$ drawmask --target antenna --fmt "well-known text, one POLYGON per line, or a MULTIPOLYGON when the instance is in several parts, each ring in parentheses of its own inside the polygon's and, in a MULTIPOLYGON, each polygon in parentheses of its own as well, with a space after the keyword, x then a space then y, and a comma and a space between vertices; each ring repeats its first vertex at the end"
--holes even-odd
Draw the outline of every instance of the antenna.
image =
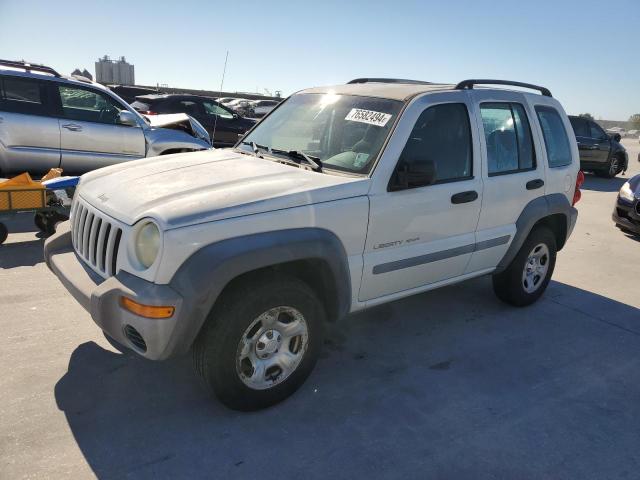
MULTIPOLYGON (((222 77, 219 92, 221 95, 226 71, 227 64, 229 52, 228 49, 226 53, 225 59, 222 77)), ((214 141, 217 124, 218 114, 216 114, 214 122, 214 126, 212 134, 211 142, 212 146, 214 141)))

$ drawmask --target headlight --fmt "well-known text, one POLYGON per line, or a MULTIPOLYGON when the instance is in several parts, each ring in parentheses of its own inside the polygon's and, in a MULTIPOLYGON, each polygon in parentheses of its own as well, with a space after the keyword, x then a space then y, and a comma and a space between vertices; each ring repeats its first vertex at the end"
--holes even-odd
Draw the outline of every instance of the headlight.
POLYGON ((155 262, 160 248, 160 232, 155 223, 148 221, 139 228, 135 240, 135 253, 138 260, 143 267, 148 268, 155 262))
POLYGON ((626 182, 622 187, 619 192, 619 196, 624 199, 631 202, 634 201, 634 194, 632 190, 629 182, 626 182))

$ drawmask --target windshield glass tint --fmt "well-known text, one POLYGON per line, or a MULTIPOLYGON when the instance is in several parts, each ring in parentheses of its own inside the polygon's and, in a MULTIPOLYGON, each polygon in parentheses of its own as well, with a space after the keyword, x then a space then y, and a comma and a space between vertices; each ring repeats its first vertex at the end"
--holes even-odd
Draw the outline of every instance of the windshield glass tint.
MULTIPOLYGON (((311 156, 319 158, 325 167, 357 173, 369 173, 395 121, 402 106, 402 102, 387 99, 329 94, 299 94, 293 96, 261 122, 243 141, 278 150, 303 152, 311 156)), ((251 152, 250 145, 241 145, 240 148, 251 152)))

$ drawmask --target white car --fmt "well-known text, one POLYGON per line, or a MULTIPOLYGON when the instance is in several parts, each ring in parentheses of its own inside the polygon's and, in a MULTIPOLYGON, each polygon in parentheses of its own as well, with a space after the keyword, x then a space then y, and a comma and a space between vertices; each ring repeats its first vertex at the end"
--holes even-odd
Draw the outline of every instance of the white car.
POLYGON ((256 117, 261 117, 272 111, 280 102, 275 100, 257 100, 252 102, 252 106, 253 112, 256 117))
POLYGON ((242 410, 258 409, 279 402, 294 392, 312 371, 322 345, 323 322, 336 322, 348 314, 411 295, 483 275, 492 275, 496 296, 512 305, 525 306, 539 299, 553 274, 557 251, 564 246, 576 222, 580 182, 578 148, 566 113, 546 88, 516 82, 468 80, 453 86, 387 79, 359 79, 348 84, 305 90, 291 96, 231 149, 172 155, 103 169, 83 176, 72 205, 71 220, 44 244, 47 265, 110 337, 148 359, 163 359, 192 350, 196 368, 226 406, 242 410), (473 88, 480 83, 535 88, 542 94, 491 88, 473 88))

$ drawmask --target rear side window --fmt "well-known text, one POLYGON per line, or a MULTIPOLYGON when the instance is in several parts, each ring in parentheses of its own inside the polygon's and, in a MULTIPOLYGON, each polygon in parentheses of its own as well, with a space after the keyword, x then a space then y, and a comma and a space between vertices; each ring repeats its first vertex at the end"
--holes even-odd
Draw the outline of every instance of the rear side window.
POLYGON ((34 114, 45 114, 45 106, 44 89, 42 83, 36 80, 16 77, 4 77, 0 79, 0 103, 3 110, 17 113, 34 114))
POLYGON ((542 130, 548 159, 549 167, 560 167, 572 164, 572 159, 570 145, 568 138, 562 119, 559 114, 554 108, 546 106, 536 106, 535 108, 542 130))
POLYGON ((569 118, 576 137, 582 137, 586 138, 590 137, 589 125, 587 121, 581 118, 569 118))
POLYGON ((433 161, 436 167, 436 183, 440 183, 471 178, 472 174, 472 144, 468 111, 465 105, 460 103, 434 105, 428 108, 420 115, 402 152, 399 162, 409 164, 416 162, 433 161))
POLYGON ((523 106, 516 103, 482 103, 480 107, 487 149, 488 175, 492 176, 530 170, 536 168, 535 155, 529 122, 523 106))

